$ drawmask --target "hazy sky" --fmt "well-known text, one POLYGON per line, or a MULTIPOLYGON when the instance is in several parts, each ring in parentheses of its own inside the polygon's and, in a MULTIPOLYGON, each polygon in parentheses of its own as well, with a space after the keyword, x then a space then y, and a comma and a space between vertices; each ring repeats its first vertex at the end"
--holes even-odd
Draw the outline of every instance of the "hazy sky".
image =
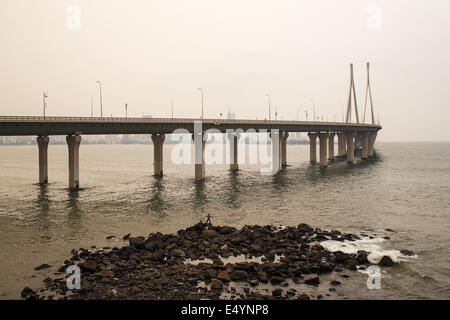
POLYGON ((171 99, 175 100, 175 117, 198 117, 201 113, 201 98, 198 86, 205 89, 205 117, 218 117, 228 111, 228 103, 239 118, 263 119, 268 116, 266 93, 271 95, 272 107, 277 109, 279 118, 293 120, 300 107, 300 119, 305 119, 305 107, 312 114, 311 98, 316 100, 316 113, 332 121, 334 117, 342 119, 340 102, 346 105, 349 85, 349 63, 353 61, 359 108, 363 108, 365 89, 365 62, 371 62, 371 78, 375 110, 379 114, 383 129, 378 136, 381 141, 409 141, 450 140, 450 0, 344 1, 244 0, 0 0, 0 115, 42 115, 42 90, 48 91, 48 115, 89 116, 92 95, 95 115, 100 113, 97 80, 102 80, 104 115, 123 116, 125 102, 129 104, 129 116, 152 115, 156 117, 171 117, 171 99), (77 6, 80 10, 79 29, 77 23, 77 6))

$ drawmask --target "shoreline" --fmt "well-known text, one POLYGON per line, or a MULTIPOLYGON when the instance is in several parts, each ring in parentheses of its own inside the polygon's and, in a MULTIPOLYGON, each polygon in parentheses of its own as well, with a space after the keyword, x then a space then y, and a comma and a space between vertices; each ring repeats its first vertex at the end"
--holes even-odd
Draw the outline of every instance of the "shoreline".
MULTIPOLYGON (((329 231, 300 224, 296 227, 246 226, 239 230, 229 226, 215 226, 200 222, 195 225, 179 231, 175 234, 152 233, 146 237, 136 237, 124 236, 124 240, 128 240, 130 244, 122 247, 72 250, 72 256, 50 277, 44 278, 44 287, 33 290, 27 286, 22 292, 22 298, 31 300, 46 299, 119 300, 123 299, 180 300, 213 299, 321 299, 325 295, 329 296, 335 292, 335 288, 350 276, 343 271, 365 270, 371 264, 368 259, 369 252, 360 250, 356 253, 331 252, 318 243, 327 240, 354 242, 361 239, 358 235, 345 233, 335 230, 329 231), (65 272, 70 265, 78 265, 81 271, 81 289, 68 290, 66 281, 70 275, 65 272), (318 295, 306 294, 308 287, 318 287, 321 283, 327 287, 318 295), (327 283, 320 280, 330 274, 341 275, 327 283)), ((388 267, 395 264, 389 256, 383 256, 379 262, 381 266, 388 267)), ((49 269, 50 265, 43 264, 36 269, 49 269)))

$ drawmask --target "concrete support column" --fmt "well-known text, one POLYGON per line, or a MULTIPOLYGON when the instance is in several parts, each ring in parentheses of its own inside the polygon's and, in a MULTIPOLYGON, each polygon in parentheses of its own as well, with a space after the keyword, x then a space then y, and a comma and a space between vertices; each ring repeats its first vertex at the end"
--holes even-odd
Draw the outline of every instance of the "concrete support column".
POLYGON ((349 131, 345 132, 346 136, 347 146, 347 162, 352 163, 354 162, 354 140, 356 133, 355 131, 349 131))
POLYGON ((69 190, 79 190, 79 148, 81 140, 81 136, 77 135, 70 135, 66 137, 69 154, 69 190))
POLYGON ((281 145, 282 137, 283 133, 279 131, 271 131, 270 133, 270 137, 272 141, 271 145, 272 151, 272 171, 274 174, 282 170, 281 151, 281 145))
POLYGON ((346 136, 344 132, 340 132, 337 134, 338 138, 338 157, 343 158, 345 157, 346 153, 346 136))
POLYGON ((193 133, 192 137, 194 142, 195 174, 195 180, 204 180, 205 178, 205 165, 204 154, 205 146, 207 138, 207 134, 200 132, 196 133, 193 133))
POLYGON ((165 139, 165 135, 163 134, 152 134, 151 138, 153 142, 154 152, 154 175, 157 176, 162 177, 163 175, 163 144, 165 139))
POLYGON ((230 149, 230 171, 237 171, 239 170, 238 165, 238 145, 239 135, 236 133, 229 133, 228 132, 227 137, 229 141, 230 149))
POLYGON ((317 144, 316 140, 317 136, 317 133, 311 132, 309 132, 308 135, 310 139, 310 162, 312 163, 316 163, 317 159, 316 158, 316 144, 317 144))
POLYGON ((374 155, 374 144, 377 136, 377 132, 371 132, 369 133, 368 150, 368 155, 369 157, 373 157, 374 155))
POLYGON ((334 140, 335 134, 334 132, 330 132, 329 136, 328 145, 328 159, 330 160, 334 160, 334 140))
POLYGON ((361 133, 362 145, 362 153, 361 158, 363 159, 367 159, 368 157, 369 138, 369 136, 368 132, 363 132, 361 133))
POLYGON ((39 136, 37 137, 37 141, 39 152, 39 184, 43 185, 48 183, 48 151, 49 137, 47 136, 39 136))
POLYGON ((288 132, 283 132, 281 138, 281 163, 282 167, 288 166, 287 165, 287 141, 289 134, 288 132))
POLYGON ((327 132, 325 133, 318 133, 320 148, 320 167, 326 167, 328 166, 327 162, 327 158, 328 138, 329 133, 327 132))

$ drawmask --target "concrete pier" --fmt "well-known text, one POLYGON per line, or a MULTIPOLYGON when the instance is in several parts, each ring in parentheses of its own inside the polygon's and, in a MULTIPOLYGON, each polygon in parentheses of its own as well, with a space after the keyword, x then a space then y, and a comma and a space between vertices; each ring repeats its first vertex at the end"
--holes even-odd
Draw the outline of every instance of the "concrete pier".
POLYGON ((328 160, 333 161, 334 159, 334 140, 335 134, 334 132, 330 132, 328 139, 328 160))
POLYGON ((347 150, 347 162, 352 163, 354 162, 354 140, 356 133, 355 131, 346 131, 345 134, 346 134, 347 150))
POLYGON ((81 136, 77 135, 70 135, 66 137, 69 154, 69 190, 79 190, 79 148, 81 140, 81 136))
POLYGON ((374 144, 377 136, 377 132, 371 132, 369 133, 368 146, 368 155, 369 157, 373 157, 374 155, 374 144))
POLYGON ((157 176, 162 177, 163 175, 163 144, 165 139, 165 135, 163 134, 152 134, 151 138, 153 142, 154 150, 154 164, 153 162, 154 170, 154 175, 157 176))
POLYGON ((312 163, 316 163, 317 160, 316 155, 316 146, 317 142, 316 141, 317 137, 317 133, 313 132, 309 132, 308 135, 310 139, 310 162, 312 163))
POLYGON ((37 137, 37 141, 39 152, 39 184, 43 185, 48 183, 48 151, 49 137, 47 136, 39 136, 37 137))
POLYGON ((329 133, 327 132, 325 133, 318 133, 320 148, 320 160, 319 158, 320 167, 326 167, 328 166, 327 159, 328 137, 329 133))
POLYGON ((281 139, 281 163, 282 167, 286 167, 287 165, 287 147, 286 143, 289 136, 289 133, 287 132, 282 132, 281 139))
POLYGON ((207 138, 207 134, 198 132, 192 134, 193 141, 194 141, 195 175, 195 180, 204 180, 205 178, 205 163, 204 154, 205 146, 207 138))
POLYGON ((369 136, 368 132, 363 132, 361 133, 362 147, 362 152, 361 159, 367 159, 368 157, 369 138, 369 136))
POLYGON ((235 133, 229 133, 228 132, 227 137, 229 141, 230 151, 230 171, 237 171, 239 170, 238 163, 238 146, 239 134, 235 133))
POLYGON ((344 132, 339 132, 337 133, 338 139, 338 157, 340 158, 344 158, 346 154, 346 136, 344 132))
POLYGON ((270 132, 270 136, 272 143, 271 142, 272 160, 272 170, 273 174, 274 174, 282 170, 281 151, 281 144, 283 132, 276 130, 270 132))

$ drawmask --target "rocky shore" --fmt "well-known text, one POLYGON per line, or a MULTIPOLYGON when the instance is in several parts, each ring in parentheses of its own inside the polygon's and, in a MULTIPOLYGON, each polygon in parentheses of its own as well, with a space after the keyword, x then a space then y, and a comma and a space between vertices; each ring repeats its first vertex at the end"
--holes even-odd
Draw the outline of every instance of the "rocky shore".
MULTIPOLYGON (((146 237, 125 237, 129 242, 127 246, 110 248, 72 250, 72 257, 64 262, 52 278, 48 277, 44 281, 44 287, 36 290, 25 287, 21 294, 24 299, 231 299, 305 299, 316 298, 292 288, 292 284, 302 284, 310 286, 319 286, 321 275, 328 273, 365 268, 369 265, 368 252, 360 251, 355 254, 347 254, 340 251, 330 252, 318 243, 323 240, 352 241, 359 239, 357 235, 319 229, 303 224, 293 227, 256 226, 245 226, 240 230, 226 226, 213 226, 209 223, 201 222, 193 226, 173 234, 152 233, 146 237), (77 290, 68 290, 66 269, 71 265, 78 265, 81 270, 81 288, 77 290)), ((394 263, 386 256, 379 263, 388 267, 394 263)), ((335 280, 330 283, 330 291, 341 283, 335 280)))

